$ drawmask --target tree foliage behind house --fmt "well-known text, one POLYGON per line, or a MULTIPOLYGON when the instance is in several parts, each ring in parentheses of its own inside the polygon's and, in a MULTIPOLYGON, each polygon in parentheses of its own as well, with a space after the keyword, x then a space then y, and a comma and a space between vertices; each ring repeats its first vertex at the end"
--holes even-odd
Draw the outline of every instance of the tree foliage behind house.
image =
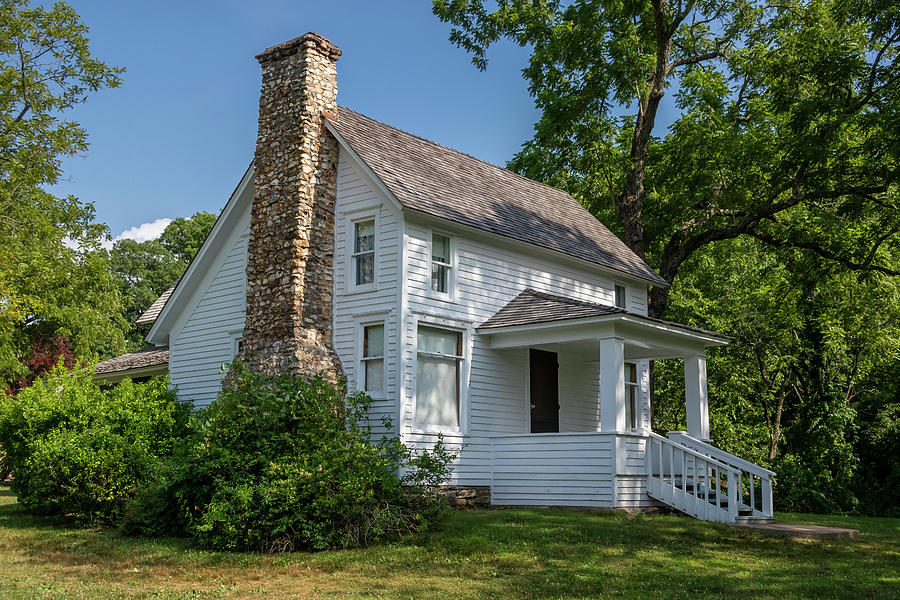
MULTIPOLYGON (((434 14, 452 25, 450 41, 470 52, 475 66, 485 69, 490 45, 505 39, 531 50, 524 74, 541 115, 532 138, 509 164, 517 172, 567 189, 672 283, 671 289, 653 288, 649 313, 735 335, 735 345, 710 356, 712 434, 721 446, 780 471, 776 499, 785 508, 802 510, 896 512, 898 466, 889 453, 900 439, 895 376, 900 370, 900 296, 900 10, 896 2, 820 0, 767 4, 738 0, 656 0, 626 4, 612 0, 546 1, 508 0, 495 5, 478 0, 434 0, 434 14), (667 129, 659 122, 666 101, 675 114, 667 129)), ((684 428, 683 374, 678 363, 656 363, 655 424, 660 430, 684 428)))
MULTIPOLYGON (((111 267, 124 303, 124 317, 131 325, 177 278, 182 275, 209 233, 216 219, 215 214, 200 211, 188 218, 180 217, 172 221, 157 239, 140 242, 129 239, 123 239, 116 242, 110 252, 111 267)), ((144 331, 132 327, 127 336, 131 350, 142 347, 144 331)))

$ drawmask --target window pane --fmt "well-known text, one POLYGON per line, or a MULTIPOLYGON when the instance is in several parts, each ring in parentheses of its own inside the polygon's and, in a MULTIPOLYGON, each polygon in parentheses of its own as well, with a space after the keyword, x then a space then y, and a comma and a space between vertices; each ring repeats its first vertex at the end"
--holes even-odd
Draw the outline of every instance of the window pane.
POLYGON ((625 287, 617 285, 615 287, 615 306, 621 308, 625 308, 625 287))
POLYGON ((416 421, 421 424, 451 426, 459 426, 458 393, 458 376, 457 359, 447 359, 419 354, 417 359, 416 404, 416 421))
POLYGON ((634 363, 625 363, 625 381, 629 383, 637 383, 637 365, 634 363))
POLYGON ((384 356, 384 325, 374 325, 364 327, 364 340, 363 357, 384 356))
POLYGON ((355 252, 363 252, 375 250, 375 228, 374 221, 355 223, 355 252))
POLYGON ((384 390, 384 359, 370 360, 365 361, 365 391, 370 392, 380 392, 384 390))
POLYGON ((362 254, 355 257, 356 267, 356 285, 360 285, 372 283, 374 282, 374 253, 370 253, 362 254))
POLYGON ((634 386, 626 386, 626 420, 625 418, 626 427, 633 429, 636 427, 636 417, 635 413, 636 401, 636 394, 637 388, 634 386))
POLYGON ((461 334, 457 332, 427 327, 422 326, 418 328, 418 351, 437 353, 455 356, 459 354, 459 343, 461 334))
POLYGON ((449 270, 448 266, 432 262, 432 289, 437 292, 444 293, 448 293, 449 270))
POLYGON ((432 260, 444 263, 450 263, 450 239, 445 236, 437 234, 433 234, 432 239, 432 260))

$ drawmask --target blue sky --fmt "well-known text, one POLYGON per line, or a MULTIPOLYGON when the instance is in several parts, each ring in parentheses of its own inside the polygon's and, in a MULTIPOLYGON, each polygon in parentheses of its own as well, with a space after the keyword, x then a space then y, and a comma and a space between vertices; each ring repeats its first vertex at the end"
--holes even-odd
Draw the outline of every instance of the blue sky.
MULTIPOLYGON (((91 146, 87 154, 64 160, 64 180, 51 191, 57 194, 73 194, 96 205, 97 219, 108 224, 113 235, 136 226, 205 210, 218 213, 252 158, 256 136, 260 68, 253 56, 263 49, 309 31, 318 31, 344 51, 338 64, 339 102, 370 116, 497 164, 504 164, 531 135, 537 115, 520 72, 527 59, 527 51, 506 43, 493 50, 487 73, 474 69, 466 53, 447 42, 449 27, 432 16, 430 0, 364 2, 345 0, 242 2, 106 2, 71 0, 71 4, 90 28, 91 45, 96 57, 127 69, 122 87, 97 93, 70 115, 88 130, 91 146)), ((144 226, 145 233, 160 229, 144 226)))

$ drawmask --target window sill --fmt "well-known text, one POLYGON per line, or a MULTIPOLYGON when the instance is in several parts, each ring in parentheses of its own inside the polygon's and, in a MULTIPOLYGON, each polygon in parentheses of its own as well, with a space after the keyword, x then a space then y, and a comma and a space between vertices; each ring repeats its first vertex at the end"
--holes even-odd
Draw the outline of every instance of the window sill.
POLYGON ((350 295, 377 291, 379 287, 375 284, 363 284, 365 285, 354 286, 348 287, 345 293, 346 295, 350 295))
POLYGON ((441 434, 457 436, 463 436, 467 434, 459 427, 445 426, 429 425, 417 424, 412 427, 411 434, 441 434))
POLYGON ((437 300, 443 302, 455 304, 456 300, 452 294, 448 293, 441 293, 432 291, 429 289, 426 293, 426 297, 432 300, 437 300))

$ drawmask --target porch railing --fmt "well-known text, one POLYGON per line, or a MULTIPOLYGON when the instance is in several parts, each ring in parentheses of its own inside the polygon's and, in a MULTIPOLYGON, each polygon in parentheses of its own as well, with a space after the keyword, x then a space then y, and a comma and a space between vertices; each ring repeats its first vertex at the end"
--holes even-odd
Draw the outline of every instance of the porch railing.
POLYGON ((645 456, 647 472, 647 493, 652 497, 696 518, 710 521, 734 523, 738 515, 738 483, 739 473, 737 469, 677 442, 651 432, 648 437, 645 456))
POLYGON ((667 434, 670 440, 726 465, 737 473, 736 488, 738 490, 737 499, 739 514, 756 517, 774 518, 773 505, 773 492, 772 483, 775 473, 760 466, 740 458, 709 444, 695 438, 683 431, 674 431, 667 434))

